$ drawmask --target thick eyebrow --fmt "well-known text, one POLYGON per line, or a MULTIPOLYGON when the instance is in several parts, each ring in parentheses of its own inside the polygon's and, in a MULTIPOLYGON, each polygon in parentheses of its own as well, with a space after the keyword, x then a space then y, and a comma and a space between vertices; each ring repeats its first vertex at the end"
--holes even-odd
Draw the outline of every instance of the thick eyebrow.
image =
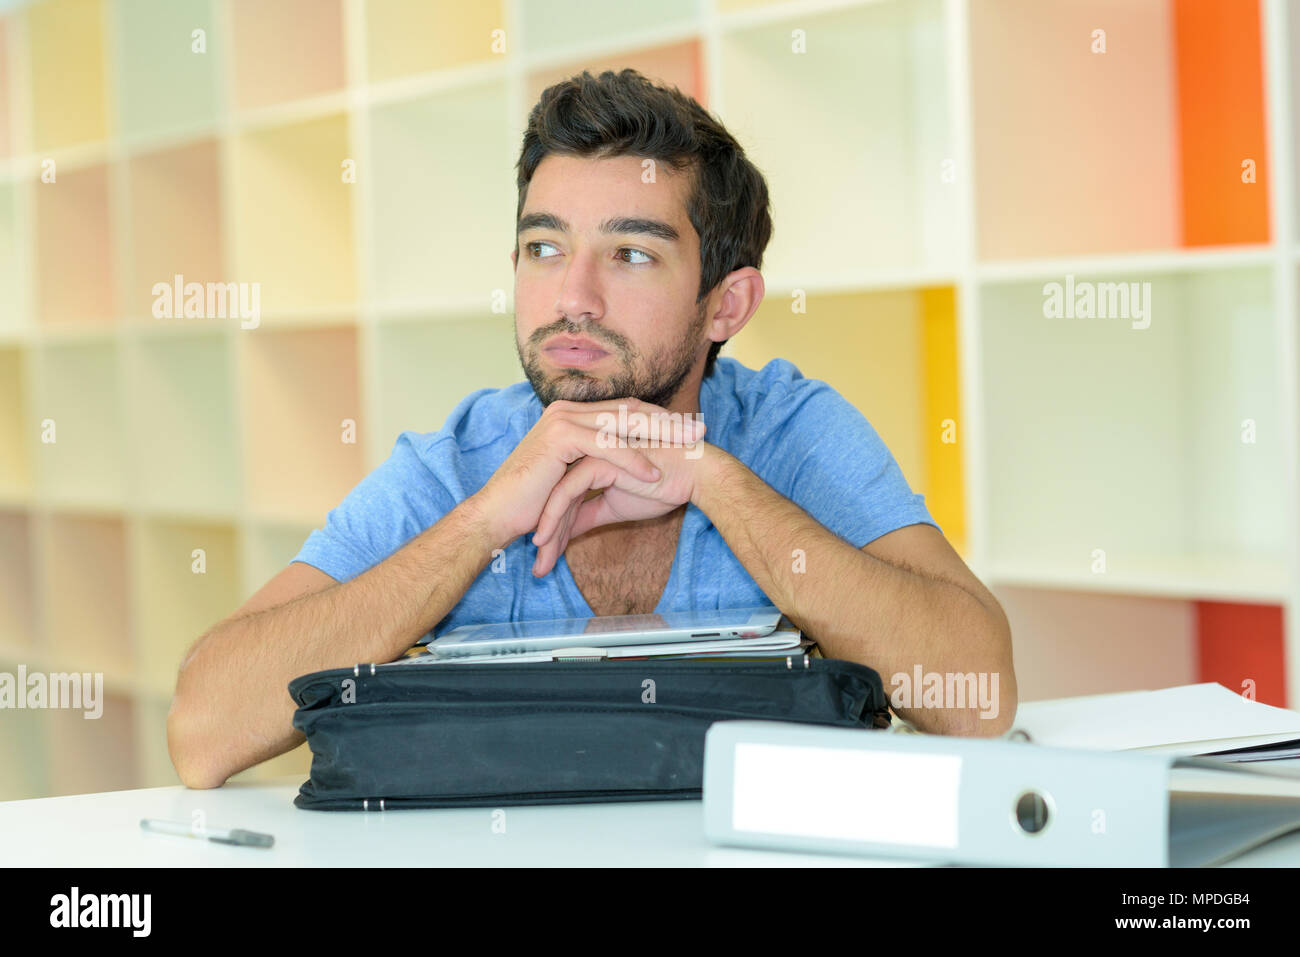
MULTIPOLYGON (((634 234, 645 235, 672 243, 679 241, 680 236, 676 228, 665 222, 652 219, 635 217, 617 217, 603 221, 599 227, 600 233, 608 235, 619 235, 634 234)), ((555 214, 544 212, 534 212, 521 217, 517 227, 517 236, 530 229, 550 229, 562 232, 569 232, 569 224, 563 219, 555 214)))

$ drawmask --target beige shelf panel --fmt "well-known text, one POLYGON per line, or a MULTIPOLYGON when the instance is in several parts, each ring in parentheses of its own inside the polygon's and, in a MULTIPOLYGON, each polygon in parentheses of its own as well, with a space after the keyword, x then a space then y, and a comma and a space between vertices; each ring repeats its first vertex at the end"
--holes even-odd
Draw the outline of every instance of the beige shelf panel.
POLYGON ((343 182, 343 161, 352 157, 346 116, 334 115, 314 120, 238 134, 233 147, 234 241, 237 259, 232 280, 260 283, 260 304, 263 315, 351 304, 357 298, 353 244, 353 184, 343 182))
POLYGON ((131 789, 139 786, 138 755, 136 744, 135 711, 137 705, 131 698, 105 691, 102 716, 97 719, 86 719, 80 710, 63 709, 44 712, 52 740, 58 743, 49 752, 50 794, 70 794, 131 789))
POLYGON ((124 296, 124 306, 130 318, 171 323, 237 323, 237 318, 206 317, 202 318, 184 317, 184 305, 189 296, 188 283, 228 282, 222 250, 223 239, 219 165, 219 145, 215 139, 201 139, 172 150, 133 156, 128 165, 132 274, 124 296), (171 293, 172 319, 160 319, 153 314, 155 284, 162 283, 174 289, 176 275, 181 275, 183 298, 178 303, 171 293))
POLYGON ((502 83, 489 83, 371 110, 370 125, 372 216, 372 273, 375 299, 380 303, 472 296, 489 308, 495 289, 512 296, 514 271, 509 258, 513 248, 516 199, 514 164, 518 149, 507 128, 507 90, 502 83))
POLYGON ((138 505, 150 509, 167 508, 181 513, 197 510, 234 514, 239 509, 241 492, 236 391, 232 384, 232 346, 230 337, 219 332, 198 336, 163 336, 139 338, 129 351, 130 413, 132 425, 132 485, 138 505))
POLYGON ((525 378, 518 356, 513 317, 488 314, 458 319, 404 320, 400 322, 381 322, 375 331, 377 372, 376 422, 370 438, 369 461, 377 465, 389 456, 399 434, 404 431, 433 432, 440 430, 453 408, 471 392, 483 388, 504 388, 525 378))
POLYGON ((0 514, 0 647, 15 649, 36 649, 36 616, 35 597, 37 593, 33 561, 33 521, 26 512, 3 510, 0 514))
POLYGON ((229 0, 231 31, 233 102, 238 110, 247 110, 337 91, 345 86, 342 0, 229 0))
POLYGON ((237 336, 242 352, 240 383, 243 394, 246 475, 249 502, 254 511, 290 519, 322 523, 328 510, 337 505, 364 475, 362 450, 367 423, 362 419, 359 391, 356 330, 351 327, 325 330, 282 332, 263 330, 237 336), (345 442, 345 419, 356 422, 355 442, 345 442))
POLYGON ((114 682, 132 673, 134 664, 129 632, 130 579, 124 522, 119 519, 59 513, 49 516, 43 575, 44 616, 48 629, 46 662, 58 670, 111 672, 114 682))
POLYGON ((100 0, 48 0, 28 6, 23 12, 28 36, 31 74, 32 117, 35 149, 42 151, 106 139, 110 132, 109 113, 107 102, 105 48, 105 4, 100 0))
POLYGON ((177 673, 186 652, 209 628, 234 611, 238 604, 239 574, 237 536, 233 526, 148 520, 141 523, 134 541, 132 561, 136 675, 159 694, 169 696, 174 693, 177 673), (196 550, 202 550, 202 556, 193 555, 196 550))
POLYGON ((39 317, 45 322, 111 322, 115 316, 114 280, 115 250, 109 216, 109 172, 105 165, 97 165, 82 169, 56 169, 56 182, 35 184, 36 248, 36 300, 39 317))
POLYGON ((11 29, 7 20, 0 20, 0 161, 14 153, 14 144, 11 127, 14 122, 12 103, 14 95, 14 82, 12 60, 9 46, 10 42, 11 29))
POLYGON ((51 501, 108 506, 121 506, 125 496, 125 435, 121 419, 121 390, 116 343, 109 340, 100 342, 71 342, 46 345, 39 354, 37 405, 29 412, 39 440, 32 446, 38 465, 36 472, 41 494, 51 501), (54 420, 54 442, 40 442, 46 419, 54 420))

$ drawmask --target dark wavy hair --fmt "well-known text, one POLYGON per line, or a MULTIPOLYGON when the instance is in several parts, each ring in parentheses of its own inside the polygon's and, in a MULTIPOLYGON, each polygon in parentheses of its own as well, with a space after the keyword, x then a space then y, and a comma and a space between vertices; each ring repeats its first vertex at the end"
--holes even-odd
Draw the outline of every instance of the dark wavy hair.
MULTIPOLYGON (((604 158, 632 155, 666 164, 677 173, 688 169, 693 173, 686 213, 700 238, 701 277, 696 306, 732 271, 745 267, 759 268, 772 231, 767 183, 729 132, 694 99, 673 88, 657 85, 630 67, 619 72, 605 71, 596 77, 586 70, 544 90, 530 114, 517 167, 517 223, 522 215, 529 184, 540 163, 549 154, 604 158)), ((703 375, 711 375, 722 341, 711 344, 703 375)))

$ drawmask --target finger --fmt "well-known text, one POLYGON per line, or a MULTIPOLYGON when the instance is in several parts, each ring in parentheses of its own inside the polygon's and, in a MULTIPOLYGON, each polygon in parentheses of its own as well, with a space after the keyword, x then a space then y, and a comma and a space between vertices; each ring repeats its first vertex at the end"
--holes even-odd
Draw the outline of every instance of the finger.
POLYGON ((571 462, 582 456, 604 461, 648 482, 655 482, 660 477, 656 468, 649 458, 637 449, 619 446, 616 442, 602 441, 595 433, 576 423, 565 423, 563 440, 566 447, 564 457, 571 462))
POLYGON ((607 501, 602 497, 582 502, 577 509, 569 533, 570 538, 576 538, 592 529, 618 520, 617 516, 613 513, 607 501))
POLYGON ((569 531, 574 514, 581 503, 581 497, 573 501, 564 516, 560 519, 555 533, 551 538, 539 551, 534 567, 534 574, 538 577, 548 574, 558 562, 559 558, 567 547, 570 537, 569 531))
POLYGON ((612 483, 617 469, 607 462, 585 456, 578 461, 554 487, 539 517, 536 533, 533 538, 534 545, 540 546, 550 539, 556 523, 575 498, 580 499, 589 489, 605 487, 612 483))
MULTIPOLYGON (((606 441, 629 437, 629 433, 635 430, 642 439, 664 445, 688 445, 701 439, 707 429, 703 421, 689 413, 672 413, 661 407, 630 398, 599 403, 568 403, 554 413, 567 422, 578 424, 604 437, 606 441), (645 418, 633 418, 633 413, 639 413, 645 418)), ((551 406, 561 406, 558 401, 551 406)))

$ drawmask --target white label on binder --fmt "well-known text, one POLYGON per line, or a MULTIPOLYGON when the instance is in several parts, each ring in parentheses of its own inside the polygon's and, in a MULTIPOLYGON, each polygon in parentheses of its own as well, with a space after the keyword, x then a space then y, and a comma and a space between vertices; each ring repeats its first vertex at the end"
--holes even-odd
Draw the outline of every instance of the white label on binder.
POLYGON ((734 756, 733 827, 740 831, 855 840, 864 842, 955 848, 958 843, 958 803, 962 758, 955 756, 748 743, 737 743, 734 756))

